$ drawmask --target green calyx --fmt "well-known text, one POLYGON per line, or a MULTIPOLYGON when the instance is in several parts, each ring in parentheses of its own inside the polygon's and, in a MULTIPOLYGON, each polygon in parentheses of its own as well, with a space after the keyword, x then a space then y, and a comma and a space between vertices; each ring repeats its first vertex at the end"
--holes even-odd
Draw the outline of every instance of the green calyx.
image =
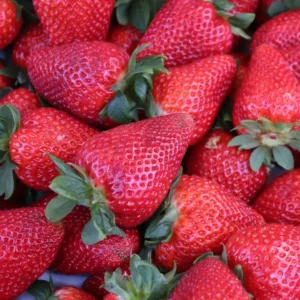
POLYGON ((300 1, 298 0, 278 0, 274 2, 268 7, 267 13, 269 17, 273 17, 279 15, 280 13, 295 9, 299 9, 300 7, 300 1))
POLYGON ((179 182, 182 175, 182 167, 173 183, 168 194, 168 195, 156 213, 152 218, 146 230, 145 235, 145 245, 151 247, 155 247, 158 243, 163 242, 167 242, 171 239, 172 235, 172 228, 174 223, 178 218, 179 214, 175 206, 171 205, 171 201, 173 196, 174 191, 179 182))
POLYGON ((47 218, 52 222, 57 222, 61 220, 69 214, 74 209, 76 205, 81 205, 89 207, 91 211, 91 219, 85 226, 82 232, 82 241, 88 245, 92 245, 104 239, 109 235, 116 235, 125 236, 124 232, 116 226, 114 215, 107 206, 105 195, 103 191, 93 185, 83 169, 73 164, 69 165, 52 155, 48 154, 51 159, 55 164, 61 175, 55 178, 51 183, 50 188, 59 195, 56 197, 47 205, 45 213, 47 218))
POLYGON ((107 117, 121 124, 132 122, 134 120, 139 120, 139 111, 144 111, 147 117, 153 117, 155 114, 153 97, 152 96, 152 79, 161 72, 169 72, 164 67, 165 56, 160 55, 150 56, 138 61, 136 60, 137 54, 144 50, 149 44, 144 44, 136 49, 132 54, 125 77, 110 89, 116 92, 116 96, 106 106, 100 113, 100 119, 103 119, 107 117))
POLYGON ((300 151, 300 131, 292 129, 300 124, 293 123, 287 124, 282 122, 274 123, 265 118, 262 118, 257 121, 249 120, 245 120, 241 122, 241 126, 236 127, 234 130, 239 129, 246 129, 246 133, 235 137, 229 142, 228 146, 238 146, 240 150, 245 149, 254 149, 250 157, 250 165, 253 171, 258 172, 263 163, 264 164, 269 167, 273 167, 275 163, 287 170, 290 170, 294 168, 294 159, 289 147, 300 151))
POLYGON ((208 2, 212 3, 215 7, 217 11, 217 14, 226 20, 227 20, 231 27, 231 30, 234 35, 240 36, 246 39, 251 39, 251 38, 244 30, 248 28, 255 18, 255 14, 251 13, 247 13, 233 14, 227 11, 232 9, 236 6, 230 2, 226 0, 205 0, 208 2))
POLYGON ((39 20, 35 12, 33 4, 31 0, 12 0, 16 8, 17 14, 16 20, 17 19, 18 23, 23 15, 24 22, 28 24, 32 24, 38 22, 39 20))
POLYGON ((117 20, 120 25, 126 25, 131 24, 141 32, 145 32, 147 28, 157 12, 166 1, 167 0, 117 0, 115 5, 116 11, 116 16, 117 20))
POLYGON ((121 269, 117 269, 113 274, 106 272, 104 288, 111 293, 117 294, 123 300, 159 300, 166 299, 181 277, 181 274, 176 275, 176 266, 168 274, 163 274, 149 261, 142 260, 138 255, 135 254, 130 257, 130 275, 122 275, 121 269))
POLYGON ((49 278, 49 282, 44 280, 38 280, 33 283, 29 288, 27 291, 37 300, 57 300, 60 298, 56 296, 53 296, 54 292, 53 280, 50 274, 49 278))
POLYGON ((17 109, 10 105, 0 105, 0 196, 4 195, 5 199, 9 199, 12 195, 14 191, 15 187, 15 178, 14 171, 17 167, 11 160, 9 153, 9 142, 12 135, 19 129, 20 123, 20 115, 17 109))
POLYGON ((11 79, 15 80, 15 84, 18 85, 24 85, 28 86, 30 83, 28 75, 26 70, 22 68, 17 66, 10 65, 0 69, 0 75, 2 75, 11 79))

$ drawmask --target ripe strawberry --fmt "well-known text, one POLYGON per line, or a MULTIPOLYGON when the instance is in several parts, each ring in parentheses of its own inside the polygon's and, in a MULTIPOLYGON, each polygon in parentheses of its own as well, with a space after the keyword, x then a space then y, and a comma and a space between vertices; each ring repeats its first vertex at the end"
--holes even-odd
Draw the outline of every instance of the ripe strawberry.
POLYGON ((0 13, 1 11, 0 18, 0 50, 4 49, 5 48, 11 43, 12 43, 17 36, 21 28, 22 22, 22 18, 18 16, 18 13, 16 5, 13 0, 1 0, 0 5, 0 13))
POLYGON ((48 39, 43 29, 41 24, 37 24, 31 26, 26 32, 22 33, 15 43, 13 49, 12 55, 13 61, 15 65, 20 66, 26 69, 26 60, 29 55, 33 52, 40 49, 45 48, 49 44, 48 39))
POLYGON ((299 41, 299 45, 296 47, 289 49, 291 50, 285 51, 285 50, 281 52, 287 61, 291 70, 292 70, 296 77, 297 77, 298 81, 300 81, 300 43, 299 41))
POLYGON ((229 147, 227 146, 233 135, 223 130, 217 129, 210 132, 201 142, 190 149, 186 157, 186 170, 189 175, 196 175, 205 177, 213 180, 236 196, 238 197, 247 203, 252 200, 264 185, 268 177, 267 169, 263 166, 262 166, 257 174, 250 167, 249 160, 251 152, 247 150, 239 150, 238 147, 229 147))
POLYGON ((172 0, 166 2, 156 15, 140 41, 140 45, 150 42, 150 46, 141 53, 140 58, 155 54, 164 54, 167 58, 166 63, 166 67, 182 65, 193 61, 196 59, 219 54, 230 53, 233 42, 233 34, 241 35, 247 38, 249 37, 239 28, 239 26, 243 29, 247 28, 254 18, 255 14, 247 14, 243 16, 240 14, 235 15, 227 12, 234 8, 234 5, 229 3, 220 3, 221 1, 172 0), (244 19, 246 22, 242 25, 239 19, 244 19))
POLYGON ((291 225, 267 224, 263 225, 250 227, 238 232, 230 238, 226 245, 228 257, 229 266, 234 267, 239 264, 243 270, 243 281, 246 289, 253 295, 255 299, 300 299, 300 283, 299 279, 300 265, 299 261, 300 253, 300 228, 291 225))
POLYGON ((212 299, 233 300, 231 299, 240 300, 249 300, 249 297, 238 279, 227 267, 224 263, 217 259, 212 257, 209 257, 199 262, 198 262, 187 271, 177 285, 170 296, 169 300, 196 299, 212 299))
POLYGON ((114 25, 110 30, 108 38, 108 41, 112 43, 122 47, 130 56, 134 50, 137 46, 142 34, 141 32, 131 25, 122 26, 120 25, 114 25))
POLYGON ((75 163, 79 166, 77 173, 65 164, 52 156, 62 175, 56 178, 50 186, 52 190, 60 195, 49 203, 46 213, 50 220, 57 220, 62 218, 70 212, 77 203, 91 208, 92 219, 85 228, 83 234, 84 243, 91 244, 103 239, 112 232, 122 234, 115 225, 114 214, 116 219, 116 224, 122 227, 134 227, 149 219, 162 202, 178 172, 184 155, 189 144, 194 127, 192 119, 186 114, 174 114, 167 116, 158 117, 118 127, 96 135, 85 143, 78 152, 75 163), (56 211, 60 211, 59 218, 56 211))
POLYGON ((119 299, 118 295, 110 293, 111 294, 106 295, 103 299, 104 300, 118 300, 119 299))
POLYGON ((171 196, 170 207, 166 209, 164 216, 160 216, 148 227, 145 235, 146 241, 146 245, 153 245, 158 244, 155 250, 155 256, 159 264, 166 270, 171 270, 175 262, 178 272, 184 271, 191 267, 195 259, 201 255, 209 251, 216 253, 220 253, 222 248, 222 244, 236 231, 251 225, 260 224, 264 223, 263 218, 250 207, 217 184, 210 180, 203 177, 184 175, 180 180, 178 185, 171 196), (159 225, 165 226, 163 230, 159 225))
POLYGON ((40 208, 23 208, 6 211, 0 211, 0 247, 1 251, 0 260, 0 275, 1 279, 0 286, 0 300, 9 300, 13 299, 22 293, 48 268, 55 257, 64 235, 64 230, 62 225, 57 224, 53 224, 47 221, 44 215, 44 211, 40 208))
MULTIPOLYGON (((12 85, 13 83, 11 79, 3 75, 0 75, 0 90, 1 90, 8 87, 12 85)), ((0 61, 0 70, 4 68, 5 67, 0 61)))
POLYGON ((54 292, 53 296, 58 298, 56 299, 58 300, 95 300, 97 299, 93 296, 87 293, 81 289, 70 286, 64 286, 59 288, 54 292))
POLYGON ((220 55, 210 57, 182 66, 169 69, 169 74, 159 74, 153 81, 153 96, 157 114, 167 114, 177 112, 183 112, 188 113, 193 117, 196 126, 191 143, 194 144, 200 140, 205 135, 212 125, 223 102, 228 93, 234 79, 236 72, 236 64, 233 58, 227 55, 220 55))
POLYGON ((34 7, 48 36, 51 45, 60 45, 74 42, 78 42, 98 40, 105 40, 108 32, 110 21, 114 6, 114 0, 100 0, 102 1, 84 0, 61 0, 48 2, 48 0, 33 0, 34 7))
POLYGON ((296 225, 300 225, 300 169, 296 169, 286 173, 275 179, 259 196, 255 201, 253 206, 259 213, 263 215, 266 221, 272 223, 279 223, 296 225))
POLYGON ((22 117, 32 110, 37 109, 41 107, 41 105, 38 98, 36 94, 30 91, 26 88, 19 88, 17 89, 12 91, 7 94, 2 98, 0 100, 0 105, 13 105, 19 112, 22 117))

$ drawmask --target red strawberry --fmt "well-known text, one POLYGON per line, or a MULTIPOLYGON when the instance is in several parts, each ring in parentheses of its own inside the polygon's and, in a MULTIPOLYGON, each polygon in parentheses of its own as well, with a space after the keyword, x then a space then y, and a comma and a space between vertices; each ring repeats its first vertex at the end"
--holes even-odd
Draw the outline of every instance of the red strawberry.
POLYGON ((285 50, 281 52, 287 61, 291 70, 293 71, 299 82, 300 80, 300 42, 299 45, 296 47, 289 49, 291 50, 285 51, 285 50))
POLYGON ((249 296, 236 276, 228 269, 226 265, 216 258, 209 257, 199 262, 198 262, 187 271, 177 285, 170 296, 169 300, 196 299, 204 299, 209 300, 209 299, 232 300, 232 299, 239 300, 249 300, 249 296))
POLYGON ((0 50, 5 48, 6 47, 11 43, 12 43, 17 36, 21 28, 22 22, 22 18, 18 16, 17 8, 16 5, 13 0, 1 0, 0 5, 0 25, 1 23, 0 30, 0 50))
POLYGON ((155 78, 153 82, 153 96, 155 103, 157 114, 168 114, 176 112, 183 112, 188 113, 193 117, 196 126, 191 143, 194 144, 200 140, 205 135, 212 125, 216 118, 218 112, 225 98, 228 93, 236 72, 236 64, 233 58, 227 55, 219 55, 210 57, 179 67, 169 68, 169 74, 162 73, 155 78))
POLYGON ((44 48, 49 44, 48 39, 43 29, 41 24, 36 24, 38 25, 32 25, 26 32, 22 33, 15 43, 14 46, 12 54, 13 61, 15 65, 22 66, 20 67, 26 68, 26 60, 29 55, 33 52, 40 49, 44 48))
POLYGON ((13 105, 19 112, 22 117, 27 113, 33 110, 41 107, 41 105, 37 96, 35 93, 33 93, 26 88, 19 88, 17 89, 12 91, 0 99, 0 105, 13 105))
MULTIPOLYGON (((238 22, 238 17, 227 12, 235 6, 231 4, 221 5, 221 3, 216 1, 211 1, 212 3, 202 0, 170 0, 159 11, 156 15, 140 41, 140 45, 146 43, 151 45, 141 53, 140 58, 155 54, 164 54, 167 58, 166 67, 182 65, 193 61, 196 59, 219 54, 229 53, 232 47, 233 39, 233 34, 241 34, 245 36, 240 29, 236 27, 238 22), (220 16, 226 14, 224 18, 220 16)), ((246 15, 248 24, 243 24, 243 30, 254 20, 254 13, 246 15)))
POLYGON ((243 270, 243 280, 245 287, 257 300, 268 299, 280 300, 283 299, 300 299, 300 283, 299 279, 300 265, 299 259, 300 255, 300 228, 292 225, 270 224, 250 227, 238 232, 230 238, 226 245, 229 265, 233 267, 239 264, 243 270))
POLYGON ((147 229, 145 236, 147 241, 146 245, 151 245, 159 243, 155 250, 155 256, 159 264, 166 270, 171 270, 175 262, 178 272, 184 271, 191 267, 195 259, 201 255, 209 251, 216 253, 220 253, 222 248, 222 244, 236 231, 251 225, 264 223, 264 219, 250 207, 217 184, 212 181, 202 177, 184 175, 175 189, 171 196, 170 206, 166 211, 164 217, 166 222, 160 221, 161 217, 153 222, 147 229), (157 223, 164 226, 163 231, 160 227, 157 223))
POLYGON ((213 180, 232 193, 247 203, 256 196, 256 195, 264 185, 268 177, 267 169, 263 166, 262 166, 257 174, 250 169, 249 159, 252 152, 245 150, 240 150, 236 147, 229 147, 227 146, 233 135, 223 130, 216 129, 209 133, 201 142, 190 149, 186 157, 186 170, 188 174, 202 176, 213 180))
POLYGON ((108 40, 112 43, 122 47, 130 56, 134 50, 137 46, 142 34, 141 32, 131 25, 122 26, 120 25, 116 25, 111 28, 109 33, 108 40))
POLYGON ((67 44, 73 42, 77 42, 99 40, 105 40, 108 32, 110 21, 114 6, 114 0, 103 0, 99 1, 89 0, 61 0, 48 2, 48 0, 33 0, 34 7, 49 38, 51 45, 58 45, 67 44))
POLYGON ((279 223, 296 225, 300 225, 300 169, 296 169, 286 173, 275 179, 259 196, 255 201, 254 206, 253 206, 259 213, 263 215, 266 221, 272 223, 279 223))
POLYGON ((121 233, 116 226, 114 220, 114 214, 116 219, 116 224, 122 227, 134 227, 149 219, 163 201, 180 168, 182 159, 187 149, 194 128, 192 118, 185 114, 174 114, 167 116, 158 117, 118 127, 96 135, 87 141, 78 152, 76 160, 78 173, 57 159, 53 158, 62 175, 56 178, 51 185, 51 189, 61 196, 51 201, 46 211, 48 218, 57 220, 57 210, 61 212, 59 220, 71 211, 76 203, 82 204, 91 208, 92 220, 85 228, 83 235, 84 243, 92 244, 104 238, 107 233, 116 232, 121 233))
POLYGON ((118 300, 119 299, 118 295, 114 294, 111 294, 111 293, 107 295, 102 299, 105 300, 118 300))
POLYGON ((64 231, 62 225, 49 223, 44 216, 44 211, 39 208, 23 208, 7 211, 0 211, 0 266, 1 264, 0 275, 1 279, 0 286, 0 300, 9 300, 13 299, 22 293, 49 267, 56 255, 59 247, 63 239, 64 231))
MULTIPOLYGON (((3 75, 0 75, 0 90, 5 88, 11 86, 13 82, 12 81, 11 79, 3 75)), ((0 70, 5 67, 0 61, 0 70)))
POLYGON ((53 296, 58 298, 56 299, 58 300, 95 300, 97 299, 93 296, 87 293, 81 289, 70 286, 64 286, 59 288, 54 292, 53 296))

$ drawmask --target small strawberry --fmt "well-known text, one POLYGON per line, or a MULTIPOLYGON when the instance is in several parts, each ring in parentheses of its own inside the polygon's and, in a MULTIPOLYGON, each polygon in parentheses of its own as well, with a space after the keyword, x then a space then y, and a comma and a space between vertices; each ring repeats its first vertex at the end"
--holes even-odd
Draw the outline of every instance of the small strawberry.
POLYGON ((263 166, 260 169, 256 174, 250 167, 249 160, 251 152, 247 150, 240 150, 236 147, 229 147, 227 146, 233 135, 223 130, 217 129, 210 132, 201 142, 190 149, 186 157, 186 170, 188 174, 202 176, 213 180, 223 187, 247 203, 252 200, 265 184, 268 177, 267 169, 263 166))
POLYGON ((300 283, 299 279, 300 265, 299 259, 300 257, 300 228, 297 226, 273 224, 268 224, 250 227, 238 232, 231 237, 226 244, 229 266, 233 268, 237 265, 241 265, 243 272, 243 280, 245 288, 253 295, 255 299, 300 299, 300 283))
POLYGON ((184 155, 189 144, 194 127, 193 120, 186 114, 172 114, 172 115, 153 118, 135 123, 124 125, 96 135, 85 143, 77 153, 75 171, 59 160, 52 156, 61 174, 51 184, 51 189, 60 195, 50 202, 46 210, 46 214, 50 220, 58 220, 70 213, 76 204, 88 206, 91 210, 92 219, 85 227, 82 235, 84 243, 92 244, 105 238, 107 234, 122 234, 116 225, 123 227, 135 227, 150 218, 162 202, 178 172, 184 155))
POLYGON ((41 105, 38 98, 36 94, 30 91, 26 88, 20 88, 13 90, 0 99, 0 105, 13 105, 19 112, 21 116, 22 117, 26 115, 29 112, 35 109, 37 109, 41 107, 41 105))
POLYGON ((156 15, 140 41, 140 45, 147 43, 151 45, 139 55, 139 59, 151 55, 164 54, 167 58, 166 63, 166 67, 177 66, 192 62, 196 59, 219 54, 229 53, 232 47, 234 35, 241 35, 246 38, 250 38, 242 31, 253 21, 255 16, 253 13, 241 14, 233 14, 228 11, 235 8, 234 4, 226 1, 219 1, 215 0, 207 1, 201 0, 197 1, 193 0, 172 0, 166 2, 156 15))
POLYGON ((171 294, 169 298, 171 300, 196 299, 201 299, 208 300, 212 299, 229 300, 235 299, 236 300, 249 300, 249 296, 238 279, 227 267, 224 263, 217 259, 212 257, 208 257, 192 266, 183 276, 171 294))
POLYGON ((114 25, 110 30, 108 38, 108 41, 112 43, 122 47, 130 56, 134 50, 137 46, 142 35, 142 33, 137 29, 131 25, 122 26, 120 25, 114 25))
POLYGON ((227 55, 218 55, 199 60, 186 65, 178 67, 170 68, 168 74, 159 74, 153 81, 153 97, 155 105, 156 114, 160 115, 178 112, 182 112, 190 114, 193 118, 196 125, 191 144, 195 144, 205 135, 212 125, 216 118, 218 112, 230 89, 236 73, 236 64, 233 58, 227 55))
MULTIPOLYGON (((0 90, 1 90, 5 88, 9 87, 13 84, 12 79, 11 79, 4 75, 0 75, 0 90)), ((2 68, 3 69, 5 67, 0 61, 0 73, 2 68)))
POLYGON ((155 256, 159 264, 166 270, 171 270, 175 262, 178 271, 184 271, 191 267, 195 259, 209 251, 216 253, 221 252, 222 244, 236 231, 251 225, 260 224, 264 223, 263 218, 250 207, 217 184, 210 180, 203 177, 182 175, 178 185, 169 196, 170 206, 150 224, 145 233, 146 245, 157 245, 155 252, 155 256))
POLYGON ((9 300, 13 299, 22 293, 40 276, 41 276, 50 265, 56 256, 59 247, 63 239, 64 234, 64 230, 62 225, 50 223, 45 218, 43 209, 39 208, 23 208, 6 211, 0 211, 0 266, 0 276, 1 280, 0 285, 0 300, 9 300))
POLYGON ((114 0, 102 0, 98 1, 90 0, 59 0, 50 2, 47 0, 33 0, 34 7, 40 19, 44 29, 48 36, 51 45, 60 45, 74 42, 78 42, 98 40, 104 40, 106 39, 114 6, 114 0))
POLYGON ((11 0, 1 0, 0 5, 0 25, 1 23, 0 30, 0 50, 4 49, 5 48, 11 43, 12 43, 17 36, 21 28, 22 23, 21 12, 19 8, 19 6, 15 1, 11 0))
POLYGON ((251 149, 256 148, 252 153, 250 160, 250 166, 254 171, 258 171, 262 163, 271 166, 274 161, 282 167, 286 169, 292 169, 294 165, 292 154, 287 145, 297 149, 299 148, 299 132, 295 125, 300 119, 300 107, 298 104, 300 100, 300 84, 288 65, 285 59, 279 52, 269 45, 262 45, 256 49, 251 58, 248 70, 240 88, 235 96, 233 110, 233 123, 237 128, 239 134, 245 133, 245 135, 237 136, 230 142, 229 146, 239 146, 240 149, 251 149))
POLYGON ((43 29, 41 24, 37 24, 31 26, 26 32, 22 33, 15 43, 13 49, 12 55, 13 61, 15 65, 20 66, 26 69, 26 60, 29 55, 33 52, 40 49, 44 48, 49 45, 48 39, 43 29))

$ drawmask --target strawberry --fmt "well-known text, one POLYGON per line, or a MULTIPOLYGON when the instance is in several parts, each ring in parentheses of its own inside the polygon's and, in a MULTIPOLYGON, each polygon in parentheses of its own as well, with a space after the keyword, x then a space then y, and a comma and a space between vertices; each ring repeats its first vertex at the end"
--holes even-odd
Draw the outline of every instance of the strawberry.
POLYGON ((50 188, 59 195, 47 205, 46 214, 50 220, 58 220, 70 213, 76 204, 80 204, 90 207, 92 219, 85 227, 82 235, 84 243, 92 244, 105 238, 107 234, 123 234, 116 225, 123 227, 135 227, 150 218, 162 202, 178 172, 184 155, 189 144, 194 127, 191 117, 185 114, 174 114, 167 116, 158 117, 118 127, 96 135, 85 143, 77 153, 75 163, 79 166, 74 166, 77 172, 56 158, 52 156, 52 160, 56 163, 61 175, 52 181, 50 188))
POLYGON ((49 190, 49 184, 58 174, 55 166, 45 153, 51 153, 56 155, 67 162, 73 162, 76 153, 78 149, 86 140, 98 131, 77 120, 66 113, 52 108, 41 108, 32 110, 25 115, 20 122, 20 116, 18 111, 12 106, 2 105, 0 107, 1 125, 4 129, 0 137, 3 143, 1 162, 5 163, 1 166, 1 176, 4 184, 0 188, 0 195, 5 194, 6 198, 9 198, 14 189, 13 170, 24 183, 32 188, 39 190, 49 190))
POLYGON ((182 112, 189 113, 193 118, 196 125, 191 144, 195 144, 205 135, 212 125, 234 79, 236 72, 236 64, 233 58, 227 55, 217 55, 193 62, 184 66, 169 68, 169 74, 160 73, 153 81, 153 96, 155 104, 155 109, 158 114, 168 114, 176 112, 182 112))
POLYGON ((120 25, 114 25, 110 30, 108 38, 108 41, 121 47, 130 55, 131 55, 134 50, 137 46, 142 34, 140 31, 131 25, 122 26, 120 25))
POLYGON ((13 105, 19 112, 22 117, 27 113, 35 109, 37 109, 41 107, 41 105, 38 98, 36 94, 31 92, 29 89, 25 88, 19 88, 10 92, 0 99, 0 105, 13 105))
POLYGON ((151 45, 139 55, 139 59, 154 54, 164 54, 167 58, 166 63, 166 67, 182 65, 193 61, 196 59, 219 54, 230 53, 233 42, 233 34, 241 35, 247 38, 249 38, 239 27, 243 29, 247 28, 254 19, 255 14, 236 14, 229 13, 230 9, 234 9, 234 5, 226 1, 182 0, 172 0, 166 2, 156 15, 140 41, 140 45, 147 43, 151 45), (243 19, 245 23, 239 21, 243 19))
POLYGON ((239 264, 242 268, 243 272, 243 280, 245 288, 253 295, 255 299, 300 299, 300 283, 299 279, 300 265, 299 261, 300 253, 300 228, 291 225, 267 224, 263 225, 250 227, 238 232, 230 238, 226 245, 229 266, 234 267, 239 264))
MULTIPOLYGON (((1 90, 8 87, 12 85, 13 83, 11 79, 4 75, 0 75, 0 90, 1 90)), ((1 70, 2 69, 5 67, 0 61, 0 72, 1 70)))
POLYGON ((5 48, 11 43, 12 43, 17 36, 21 28, 22 23, 22 19, 20 15, 20 12, 15 1, 11 0, 1 0, 0 5, 0 10, 1 14, 0 15, 0 50, 4 49, 5 48))
POLYGON ((240 149, 251 149, 256 148, 252 153, 250 160, 250 166, 254 171, 258 171, 262 163, 271 166, 274 161, 282 167, 286 169, 292 169, 294 165, 291 151, 285 146, 289 145, 293 148, 298 148, 299 131, 294 127, 295 123, 300 121, 300 108, 298 104, 300 100, 300 84, 295 76, 288 66, 287 62, 279 52, 269 45, 263 45, 258 47, 252 56, 247 73, 240 88, 235 96, 233 110, 233 125, 243 127, 237 127, 238 133, 246 135, 236 137, 230 142, 229 146, 240 146, 240 149))
POLYGON ((263 215, 266 221, 272 223, 279 223, 296 225, 300 225, 300 205, 299 201, 300 197, 300 169, 296 169, 286 173, 275 179, 259 196, 255 201, 253 207, 262 215, 263 215))
POLYGON ((34 7, 49 38, 50 45, 60 45, 74 42, 78 42, 98 40, 105 40, 108 32, 110 21, 114 6, 114 1, 112 0, 101 1, 85 0, 61 0, 48 2, 48 0, 33 0, 34 7))
POLYGON ((56 297, 57 297, 58 300, 95 300, 97 299, 93 296, 87 293, 81 289, 70 286, 64 286, 59 288, 54 292, 53 296, 56 297))
POLYGON ((59 247, 63 239, 64 231, 62 224, 53 224, 47 221, 41 208, 22 208, 6 211, 0 211, 0 226, 1 230, 0 237, 0 266, 1 264, 0 275, 1 279, 0 286, 0 300, 9 300, 13 299, 22 293, 49 267, 56 255, 59 247))
POLYGON ((45 48, 49 44, 48 39, 43 29, 41 24, 35 24, 30 27, 26 32, 22 33, 15 43, 13 49, 12 56, 14 64, 21 67, 26 68, 26 60, 29 54, 39 49, 45 48))
POLYGON ((120 298, 115 294, 109 293, 111 294, 106 295, 103 299, 104 300, 117 300, 120 298))
POLYGON ((249 160, 251 152, 247 150, 240 150, 236 147, 229 147, 227 146, 229 142, 234 136, 229 133, 221 129, 217 129, 210 132, 201 142, 190 149, 186 157, 186 170, 188 174, 202 176, 213 180, 236 196, 238 197, 247 203, 252 200, 265 184, 268 177, 267 169, 263 166, 260 169, 256 174, 250 167, 249 160))
POLYGON ((300 42, 299 45, 296 47, 290 49, 290 50, 281 52, 287 61, 291 70, 292 70, 296 77, 297 77, 298 81, 300 81, 300 42))
POLYGON ((196 299, 209 299, 232 300, 232 299, 239 300, 249 300, 249 297, 237 277, 228 269, 224 263, 217 259, 212 257, 209 257, 193 265, 183 276, 171 294, 169 300, 196 299))
POLYGON ((251 225, 260 224, 264 223, 263 218, 250 207, 217 184, 210 180, 203 177, 183 175, 179 182, 178 186, 174 189, 169 197, 170 204, 161 215, 154 219, 147 229, 145 234, 146 244, 150 246, 157 245, 155 252, 155 256, 159 264, 166 270, 171 270, 175 262, 178 272, 184 271, 191 267, 195 259, 201 255, 209 251, 216 253, 221 252, 222 244, 236 231, 251 225))

